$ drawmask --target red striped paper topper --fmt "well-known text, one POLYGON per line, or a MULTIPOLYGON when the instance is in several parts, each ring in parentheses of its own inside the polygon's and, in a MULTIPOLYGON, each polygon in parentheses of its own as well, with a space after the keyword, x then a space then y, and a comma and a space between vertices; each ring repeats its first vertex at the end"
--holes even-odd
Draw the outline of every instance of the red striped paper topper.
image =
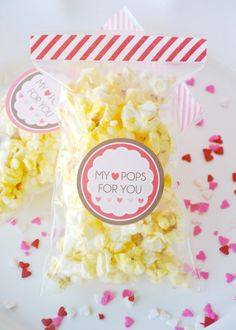
POLYGON ((144 35, 105 34, 93 35, 89 34, 81 35, 64 35, 60 34, 54 35, 48 35, 44 34, 31 36, 31 55, 34 60, 69 60, 92 61, 120 61, 127 62, 131 61, 135 62, 153 62, 192 63, 194 62, 201 63, 205 61, 207 52, 206 45, 206 39, 202 38, 192 37, 160 36, 144 35))

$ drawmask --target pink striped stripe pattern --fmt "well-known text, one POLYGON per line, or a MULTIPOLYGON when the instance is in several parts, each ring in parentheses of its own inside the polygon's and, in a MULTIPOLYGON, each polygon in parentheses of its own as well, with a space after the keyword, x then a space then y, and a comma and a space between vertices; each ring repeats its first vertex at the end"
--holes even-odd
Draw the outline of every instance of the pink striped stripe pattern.
POLYGON ((92 61, 127 61, 164 62, 185 63, 204 62, 206 57, 206 39, 202 38, 177 37, 142 35, 126 35, 118 34, 112 35, 108 34, 92 35, 36 35, 31 38, 31 55, 34 60, 69 60, 92 61))
POLYGON ((186 128, 190 126, 191 124, 199 122, 203 117, 203 113, 202 108, 200 105, 194 98, 188 87, 187 87, 185 83, 181 83, 179 84, 178 84, 175 90, 175 107, 174 105, 175 112, 177 119, 177 121, 182 131, 186 128))

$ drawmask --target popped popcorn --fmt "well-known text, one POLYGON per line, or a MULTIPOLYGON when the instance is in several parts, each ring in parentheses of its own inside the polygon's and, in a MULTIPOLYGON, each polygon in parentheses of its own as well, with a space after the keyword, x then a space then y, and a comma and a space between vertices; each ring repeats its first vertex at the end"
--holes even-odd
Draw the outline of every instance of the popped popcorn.
POLYGON ((35 190, 35 191, 44 189, 47 184, 51 184, 54 180, 55 168, 58 150, 58 133, 40 134, 33 134, 14 127, 8 118, 5 111, 5 98, 1 98, 0 103, 1 118, 0 125, 0 213, 14 209, 20 204, 20 202, 35 190))
MULTIPOLYGON (((147 274, 154 282, 168 277, 173 286, 188 285, 187 276, 182 270, 182 263, 176 255, 174 248, 175 243, 185 240, 181 229, 182 211, 176 191, 172 186, 172 178, 169 163, 175 149, 172 136, 165 122, 165 111, 166 95, 176 79, 155 78, 152 74, 140 74, 127 69, 117 73, 110 71, 107 75, 94 68, 82 70, 78 79, 69 85, 70 89, 65 92, 65 100, 59 110, 59 116, 62 123, 62 145, 57 169, 61 186, 55 188, 54 205, 66 205, 64 216, 65 235, 57 239, 57 249, 59 256, 53 256, 49 266, 48 277, 56 282, 60 288, 64 288, 77 281, 98 278, 102 281, 109 282, 124 282, 130 279, 147 274), (114 138, 128 138, 141 142, 148 147, 157 155, 164 170, 164 188, 161 200, 156 208, 148 215, 138 222, 122 226, 112 225, 102 222, 87 210, 83 205, 78 194, 76 182, 79 162, 92 148, 102 142, 114 138)), ((113 173, 116 181, 117 174, 113 173)))

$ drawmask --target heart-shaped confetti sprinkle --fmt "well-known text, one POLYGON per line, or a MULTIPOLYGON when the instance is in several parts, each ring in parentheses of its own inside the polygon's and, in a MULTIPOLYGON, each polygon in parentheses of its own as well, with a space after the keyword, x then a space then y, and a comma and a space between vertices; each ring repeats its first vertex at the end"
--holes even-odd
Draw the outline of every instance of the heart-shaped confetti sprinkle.
POLYGON ((205 252, 201 250, 201 252, 200 250, 196 256, 196 259, 201 261, 205 261, 206 260, 206 256, 205 252))
POLYGON ((106 290, 106 292, 105 290, 101 299, 100 303, 105 306, 106 305, 113 299, 115 295, 114 292, 106 290))
POLYGON ((56 330, 56 326, 53 324, 49 325, 49 326, 44 329, 46 330, 56 330))
POLYGON ((211 181, 209 184, 209 189, 214 190, 217 188, 218 184, 217 182, 211 181))
POLYGON ((236 253, 236 243, 231 243, 229 246, 231 250, 235 253, 236 253))
POLYGON ((219 242, 221 245, 225 245, 229 243, 229 239, 228 238, 223 236, 219 236, 218 238, 219 242))
POLYGON ((209 272, 206 272, 200 271, 200 277, 204 279, 205 280, 207 280, 209 277, 209 272))
POLYGON ((234 173, 236 172, 232 173, 232 178, 233 182, 236 182, 236 173, 234 173))
POLYGON ((207 327, 211 325, 217 321, 215 320, 210 318, 206 316, 205 315, 204 322, 205 323, 200 323, 205 327, 207 327))
POLYGON ((8 220, 7 219, 7 223, 8 223, 13 226, 15 226, 17 223, 17 219, 16 218, 12 218, 8 220))
POLYGON ((194 236, 198 236, 202 231, 202 228, 198 225, 196 225, 193 229, 193 234, 194 236))
POLYGON ((103 320, 105 317, 106 316, 102 313, 99 313, 98 316, 99 320, 103 320))
POLYGON ((122 297, 124 298, 134 296, 134 291, 129 289, 124 289, 122 292, 122 297))
POLYGON ((230 203, 226 200, 223 200, 220 206, 221 209, 225 209, 229 207, 230 207, 230 203))
POLYGON ((191 205, 191 201, 186 199, 184 199, 184 203, 186 208, 187 208, 191 205))
POLYGON ((23 250, 23 251, 31 249, 30 248, 30 247, 26 241, 22 241, 20 245, 20 249, 23 250))
POLYGON ((29 263, 25 263, 21 261, 18 263, 18 266, 23 269, 26 268, 27 268, 31 265, 29 263))
POLYGON ((223 155, 224 153, 224 148, 220 146, 215 150, 214 149, 214 153, 218 155, 223 155))
POLYGON ((32 275, 32 271, 31 273, 27 268, 23 268, 22 271, 21 277, 24 278, 30 277, 32 275))
POLYGON ((131 327, 133 324, 134 323, 134 319, 130 318, 132 317, 126 316, 125 315, 124 322, 124 326, 127 328, 131 327))
POLYGON ((41 218, 40 217, 36 217, 30 222, 33 224, 41 225, 41 218))
POLYGON ((213 135, 209 138, 209 142, 215 142, 213 143, 223 144, 223 141, 221 135, 213 135))
POLYGON ((218 316, 217 314, 213 312, 211 305, 212 304, 208 304, 204 307, 203 311, 205 312, 206 316, 212 318, 210 319, 218 320, 218 316))
POLYGON ((128 299, 130 302, 134 302, 135 298, 134 296, 129 296, 128 299))
POLYGON ((185 317, 193 317, 194 315, 192 311, 188 309, 186 309, 182 312, 182 316, 185 317))
POLYGON ((190 210, 192 212, 198 211, 200 213, 204 213, 208 211, 210 205, 208 204, 210 203, 201 202, 192 204, 191 203, 190 210))
POLYGON ((207 162, 208 162, 214 159, 214 157, 212 155, 212 150, 205 148, 203 150, 204 157, 207 162))
POLYGON ((219 149, 219 145, 217 144, 210 144, 209 147, 209 149, 215 152, 216 151, 219 149))
POLYGON ((176 326, 178 327, 175 327, 175 330, 184 330, 184 328, 180 327, 176 326))
POLYGON ((214 94, 215 92, 215 86, 212 84, 208 85, 205 87, 205 90, 209 93, 214 94))
POLYGON ((41 321, 44 326, 50 326, 48 325, 52 324, 52 322, 53 322, 51 318, 47 318, 49 319, 42 319, 41 321))
POLYGON ((236 276, 236 275, 228 273, 225 274, 226 280, 227 283, 231 283, 235 280, 236 276))
POLYGON ((67 316, 67 313, 64 307, 62 306, 61 306, 58 311, 58 316, 63 317, 67 316))
POLYGON ((40 241, 39 239, 35 239, 31 244, 31 246, 32 246, 38 249, 40 241))
POLYGON ((215 179, 214 178, 210 173, 207 178, 208 183, 209 182, 211 182, 215 179))
POLYGON ((182 156, 182 160, 183 160, 187 162, 191 162, 192 161, 191 156, 190 154, 186 154, 182 156))
POLYGON ((195 84, 195 79, 193 78, 191 78, 187 80, 186 79, 185 83, 190 86, 194 86, 195 84))
POLYGON ((229 255, 229 246, 228 245, 224 245, 220 247, 219 250, 220 252, 226 255, 229 255))
POLYGON ((55 317, 52 319, 53 323, 56 327, 59 327, 61 325, 63 318, 59 316, 58 316, 56 317, 55 317))
POLYGON ((204 120, 202 119, 195 124, 195 125, 199 127, 203 126, 204 124, 204 120))

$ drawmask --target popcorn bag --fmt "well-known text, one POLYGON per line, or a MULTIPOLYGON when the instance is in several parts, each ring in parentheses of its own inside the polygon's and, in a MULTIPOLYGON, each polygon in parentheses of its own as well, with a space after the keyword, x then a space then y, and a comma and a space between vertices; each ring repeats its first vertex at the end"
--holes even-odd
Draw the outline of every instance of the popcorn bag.
POLYGON ((36 194, 45 190, 54 182, 54 177, 58 146, 58 121, 56 117, 53 113, 59 86, 55 81, 49 78, 35 69, 30 69, 25 72, 15 79, 1 96, 0 103, 1 120, 0 125, 0 217, 5 218, 12 215, 17 208, 17 213, 22 212, 28 207, 32 199, 36 194), (54 99, 47 101, 44 87, 49 86, 54 99))
POLYGON ((46 265, 43 292, 53 287, 64 289, 83 280, 98 279, 104 282, 120 283, 146 276, 155 282, 168 278, 172 286, 191 286, 192 274, 189 270, 192 260, 188 242, 188 231, 181 199, 178 194, 175 172, 178 150, 178 129, 174 106, 175 87, 185 75, 201 68, 206 56, 206 40, 202 38, 180 37, 170 37, 144 34, 138 31, 113 33, 104 32, 99 34, 67 35, 35 35, 31 37, 31 55, 37 68, 60 82, 62 86, 57 114, 61 125, 60 146, 52 206, 52 214, 53 220, 51 252, 46 265))

